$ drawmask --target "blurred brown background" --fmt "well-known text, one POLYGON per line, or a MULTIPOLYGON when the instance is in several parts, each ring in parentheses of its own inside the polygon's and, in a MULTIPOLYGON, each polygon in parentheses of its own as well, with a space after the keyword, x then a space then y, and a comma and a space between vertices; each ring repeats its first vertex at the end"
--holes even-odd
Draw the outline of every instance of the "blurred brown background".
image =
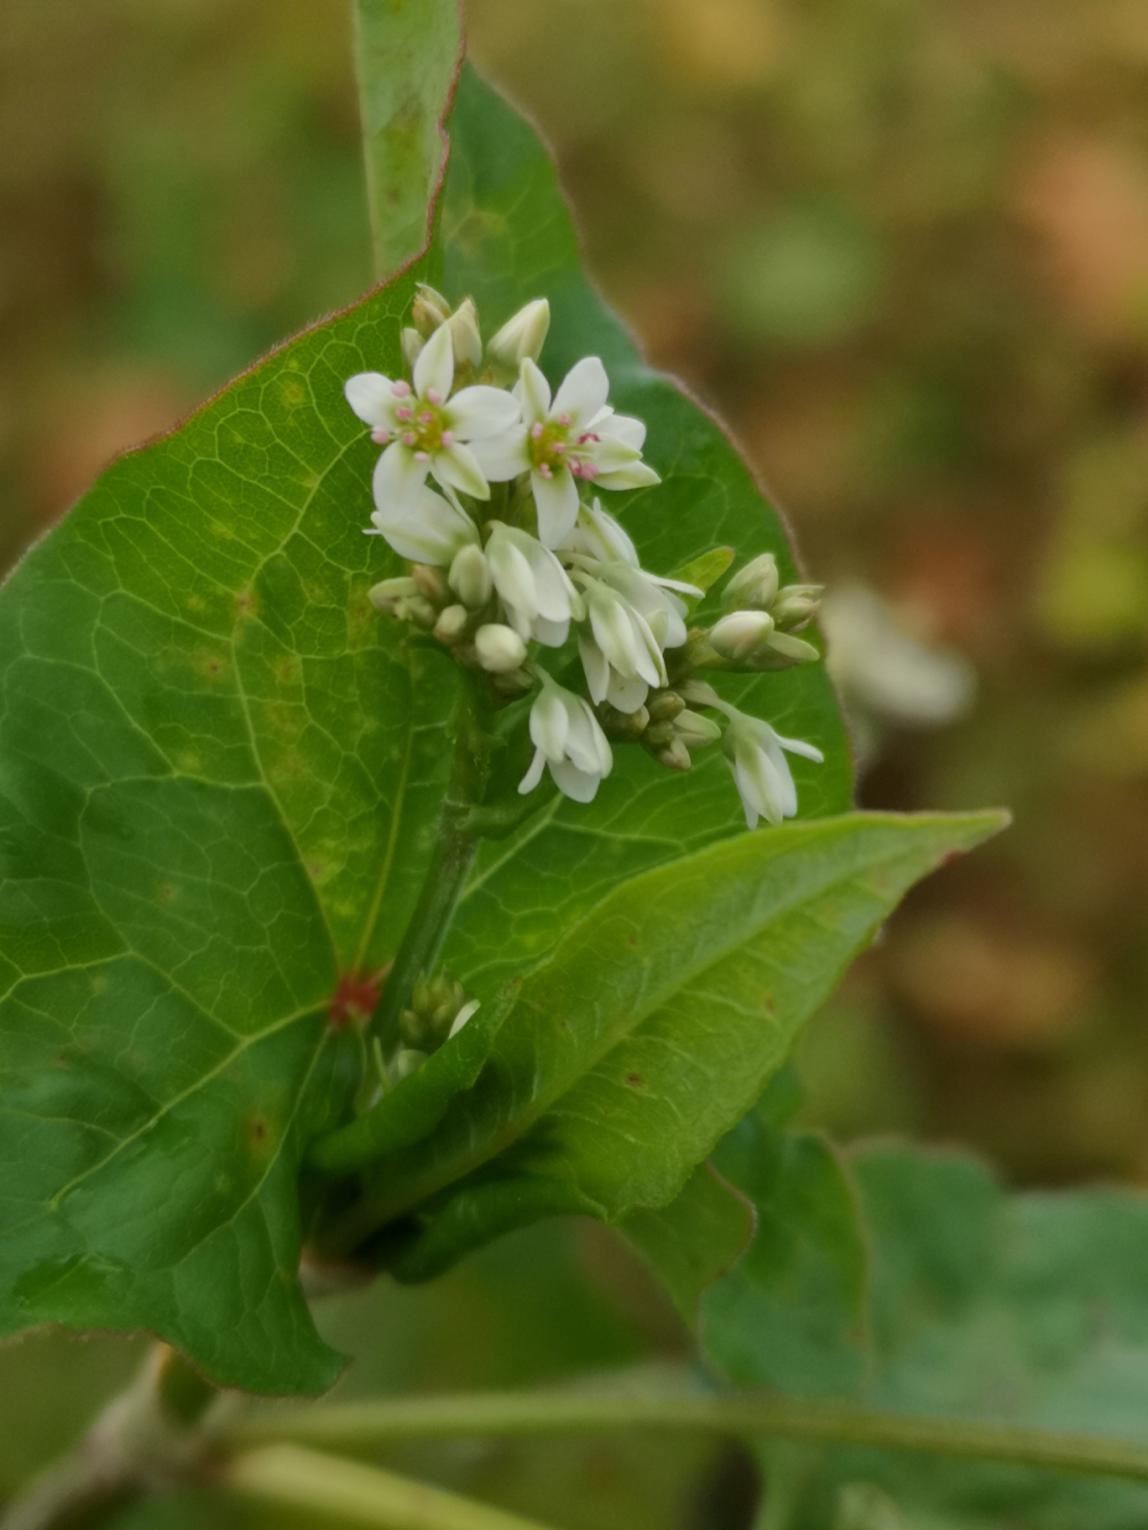
MULTIPOLYGON (((1148 1176, 1148 6, 1127 0, 472 0, 473 55, 536 117, 556 148, 598 278, 660 361, 724 411, 792 520, 811 572, 838 590, 829 625, 864 760, 863 801, 893 807, 1012 805, 1018 822, 998 844, 936 878, 912 900, 805 1041, 806 1115, 844 1135, 896 1127, 975 1143, 1021 1182, 1148 1176)), ((345 9, 298 0, 6 0, 0 18, 0 566, 61 513, 114 451, 164 427, 270 344, 370 283, 345 9)), ((603 1244, 564 1232, 534 1236, 527 1268, 552 1266, 545 1292, 508 1244, 432 1289, 330 1322, 387 1350, 354 1384, 496 1384, 674 1348, 603 1244), (570 1269, 596 1272, 589 1293, 570 1269)), ((1 1478, 52 1447, 86 1413, 125 1353, 34 1344, 6 1360, 24 1414, 1 1478)), ((586 1524, 680 1524, 697 1463, 651 1458, 635 1510, 632 1456, 623 1470, 604 1444, 591 1476, 611 1490, 579 1501, 586 1524)), ((556 1449, 518 1467, 560 1481, 566 1458, 556 1449)), ((529 1504, 530 1489, 502 1470, 504 1497, 529 1504)))

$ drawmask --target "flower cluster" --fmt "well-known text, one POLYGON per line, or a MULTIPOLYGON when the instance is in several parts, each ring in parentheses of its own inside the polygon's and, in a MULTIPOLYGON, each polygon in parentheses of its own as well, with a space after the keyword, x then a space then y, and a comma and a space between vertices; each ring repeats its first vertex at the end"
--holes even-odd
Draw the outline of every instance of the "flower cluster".
POLYGON ((538 363, 551 318, 544 298, 525 305, 484 345, 471 299, 453 309, 437 291, 421 286, 401 342, 410 378, 364 373, 348 379, 345 397, 382 451, 373 476, 374 510, 371 530, 413 565, 408 574, 383 581, 370 592, 375 607, 430 634, 461 663, 486 674, 493 694, 508 701, 533 692, 528 728, 535 755, 518 789, 532 792, 546 771, 567 797, 588 803, 613 767, 613 743, 637 742, 668 769, 690 769, 693 751, 721 741, 751 826, 792 816, 798 807, 787 752, 821 761, 820 751, 729 705, 700 676, 701 670, 772 670, 817 659, 819 651, 799 634, 816 616, 822 589, 804 584, 782 586, 773 554, 764 553, 731 578, 724 595, 725 614, 709 629, 688 626, 691 605, 705 593, 698 584, 643 570, 633 540, 602 504, 599 492, 653 487, 661 480, 643 457, 646 426, 609 405, 609 377, 597 356, 578 360, 553 393, 538 363), (547 650, 581 678, 562 685, 541 661, 547 650))

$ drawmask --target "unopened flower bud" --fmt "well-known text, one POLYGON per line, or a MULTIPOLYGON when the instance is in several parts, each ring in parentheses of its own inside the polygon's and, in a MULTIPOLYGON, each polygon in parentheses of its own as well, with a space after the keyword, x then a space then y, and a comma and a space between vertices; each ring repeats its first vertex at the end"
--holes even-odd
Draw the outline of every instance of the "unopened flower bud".
POLYGON ((525 359, 537 361, 546 338, 550 323, 550 306, 545 298, 529 302, 501 327, 487 345, 487 355, 491 361, 517 374, 521 363, 525 359))
POLYGON ((463 605, 454 604, 444 608, 438 617, 433 630, 435 638, 447 645, 457 643, 464 635, 471 616, 463 605))
POLYGON ((824 589, 822 585, 806 584, 794 584, 782 588, 770 608, 770 612, 778 629, 787 632, 798 632, 808 625, 818 613, 824 589))
POLYGON ((401 1081, 417 1071, 427 1059, 427 1054, 419 1049, 403 1048, 398 1053, 392 1066, 392 1072, 396 1081, 401 1081))
POLYGON ((475 635, 475 648, 479 663, 483 669, 496 674, 505 673, 518 669, 525 660, 527 651, 525 641, 511 628, 498 622, 481 626, 475 635))
POLYGON ((451 335, 456 367, 477 367, 482 361, 482 344, 476 307, 472 299, 467 297, 447 321, 451 335))
POLYGON ((463 603, 471 609, 477 609, 485 605, 490 599, 493 587, 491 573, 487 559, 481 548, 474 544, 467 544, 459 550, 451 564, 448 577, 450 587, 463 603))
POLYGON ((682 696, 673 690, 664 690, 651 694, 647 701, 650 717, 653 722, 672 721, 685 709, 686 703, 682 696))
POLYGON ((429 601, 439 605, 445 598, 446 592, 444 582, 440 571, 431 565, 417 564, 412 567, 411 578, 418 592, 429 601))
POLYGON ((767 613, 759 610, 737 610, 719 620, 709 634, 709 640, 714 650, 721 656, 734 661, 745 661, 755 655, 771 636, 774 630, 773 618, 767 613))
POLYGON ((775 555, 767 552, 758 556, 731 578, 723 594, 722 603, 726 611, 747 610, 764 610, 769 608, 778 592, 780 580, 775 555))
POLYGON ((681 712, 674 720, 673 725, 676 738, 690 750, 703 747, 720 739, 722 730, 713 720, 689 709, 681 712))
POLYGON ((406 575, 383 580, 370 589, 368 597, 377 610, 387 615, 395 616, 399 614, 398 607, 418 594, 418 588, 413 578, 406 575))
POLYGON ((642 737, 650 723, 650 714, 646 706, 641 706, 631 712, 623 712, 605 701, 597 709, 598 719, 608 736, 625 740, 634 740, 642 737))
POLYGON ((401 337, 401 348, 408 368, 412 370, 424 346, 425 342, 417 330, 410 326, 402 328, 401 337))
POLYGON ((691 768, 692 762, 688 747, 679 739, 673 739, 656 753, 655 757, 659 763, 668 768, 680 771, 685 771, 691 768))
POLYGON ((412 322, 419 335, 428 340, 437 328, 449 319, 451 312, 450 305, 445 297, 427 284, 420 283, 417 287, 411 314, 412 322))

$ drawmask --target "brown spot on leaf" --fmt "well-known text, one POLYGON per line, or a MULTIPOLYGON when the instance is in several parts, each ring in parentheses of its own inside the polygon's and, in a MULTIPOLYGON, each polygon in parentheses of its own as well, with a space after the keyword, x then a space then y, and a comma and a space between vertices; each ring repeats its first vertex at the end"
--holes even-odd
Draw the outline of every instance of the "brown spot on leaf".
POLYGON ((349 974, 340 979, 329 1006, 329 1020, 332 1028, 339 1030, 353 1022, 361 1023, 372 1016, 380 1000, 385 973, 377 973, 373 975, 349 974))
POLYGON ((627 1086, 635 1089, 644 1087, 645 1083, 644 1077, 639 1073, 635 1071, 631 1071, 625 1077, 625 1082, 627 1086))

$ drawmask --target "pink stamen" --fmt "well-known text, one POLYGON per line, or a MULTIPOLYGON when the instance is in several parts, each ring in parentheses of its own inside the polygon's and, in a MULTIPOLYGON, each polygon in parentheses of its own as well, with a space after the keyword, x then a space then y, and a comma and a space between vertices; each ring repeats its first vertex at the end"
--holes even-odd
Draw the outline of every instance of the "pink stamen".
POLYGON ((567 449, 566 443, 560 442, 554 443, 553 451, 555 455, 560 456, 566 453, 567 449))
POLYGON ((540 466, 539 471, 541 475, 548 480, 552 478, 553 474, 552 467, 548 464, 545 463, 540 466))
POLYGON ((426 395, 427 401, 432 405, 437 406, 442 403, 442 395, 438 390, 430 389, 426 395))
POLYGON ((569 413, 564 412, 557 417, 557 423, 564 428, 568 428, 572 422, 572 419, 569 413))
POLYGON ((592 480, 597 476, 598 470, 597 466, 593 463, 588 461, 583 461, 581 465, 582 469, 582 477, 587 480, 592 480))
POLYGON ((385 445, 391 440, 391 432, 385 427, 376 427, 371 432, 371 438, 374 443, 381 445, 385 445))
POLYGON ((455 437, 454 432, 450 430, 442 431, 440 439, 443 446, 448 447, 453 444, 455 437))
POLYGON ((403 398, 409 395, 411 391, 410 384, 404 380, 400 379, 392 383, 391 390, 393 395, 399 398, 403 398))
POLYGON ((411 431, 406 431, 403 436, 403 443, 408 447, 412 447, 416 445, 417 441, 417 436, 415 432, 411 431))
POLYGON ((397 407, 395 411, 396 418, 403 422, 410 421, 413 416, 413 409, 409 404, 397 407))
POLYGON ((583 445, 589 442, 600 443, 601 437, 597 434, 593 432, 586 432, 578 437, 578 444, 583 445))
POLYGON ((537 422, 532 425, 530 433, 532 439, 537 440, 542 437, 544 428, 541 422, 537 422))
POLYGON ((434 416, 433 412, 429 409, 421 412, 418 419, 424 424, 429 424, 433 422, 434 416))
POLYGON ((421 450, 414 453, 415 460, 420 463, 424 463, 429 461, 429 454, 426 450, 421 450))

